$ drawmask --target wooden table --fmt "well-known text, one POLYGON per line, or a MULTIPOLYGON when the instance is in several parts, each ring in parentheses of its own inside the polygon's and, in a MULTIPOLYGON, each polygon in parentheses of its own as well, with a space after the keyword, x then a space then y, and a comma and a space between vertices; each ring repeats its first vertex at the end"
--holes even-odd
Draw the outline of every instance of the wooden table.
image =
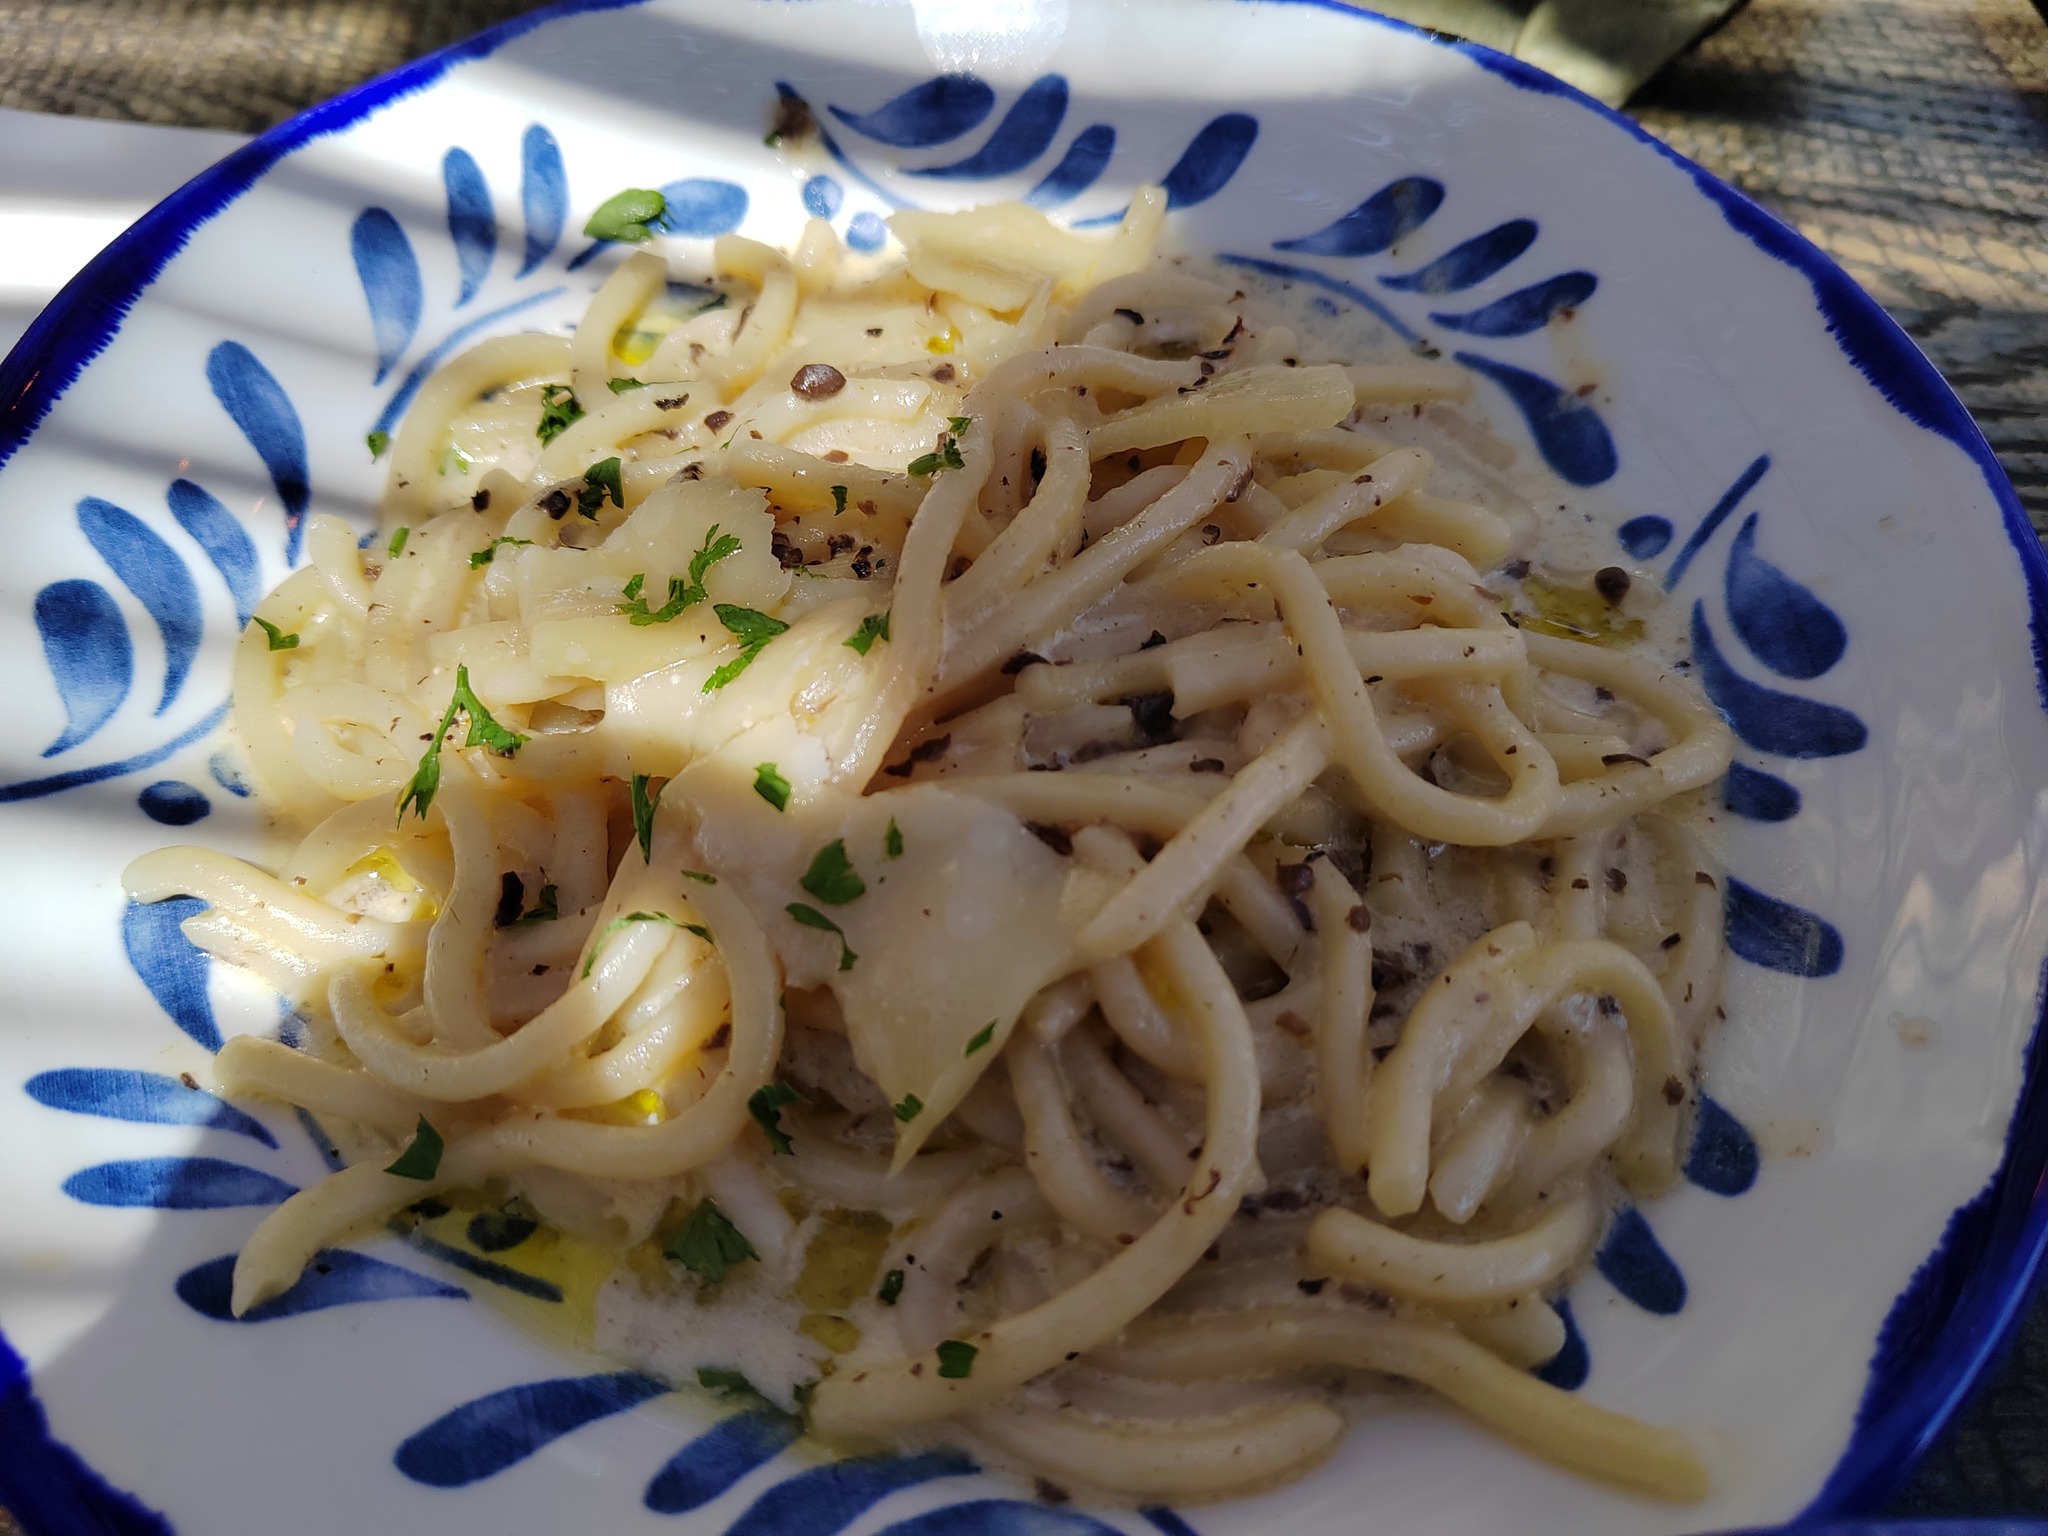
MULTIPOLYGON (((2048 247, 2048 25, 2025 0, 1757 0, 1652 82, 1630 109, 1645 127, 1780 213, 1828 252, 1895 315, 1949 379, 1989 436, 2039 531, 2048 532, 2048 247)), ((364 0, 317 6, 235 0, 0 0, 0 106, 251 131, 496 20, 533 8, 533 0, 364 0)), ((2048 1515, 2048 1306, 2037 1308, 2008 1358, 1918 1470, 1894 1506, 1896 1515, 2048 1515)), ((0 1511, 0 1536, 20 1535, 0 1511)))

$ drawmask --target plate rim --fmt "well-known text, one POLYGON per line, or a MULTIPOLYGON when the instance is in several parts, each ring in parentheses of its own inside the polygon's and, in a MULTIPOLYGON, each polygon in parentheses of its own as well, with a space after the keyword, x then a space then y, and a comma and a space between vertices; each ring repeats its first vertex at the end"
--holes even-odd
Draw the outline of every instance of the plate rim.
MULTIPOLYGON (((2044 960, 2014 1103, 1998 1165, 1979 1192, 1950 1213, 1941 1237, 1892 1304, 1875 1340, 1848 1441, 1819 1490, 1791 1524, 1872 1514, 1904 1481, 2008 1342, 2030 1300, 2048 1243, 2048 963, 2044 960)), ((192 178, 132 223, 64 285, 0 362, 0 470, 31 442, 55 405, 120 331, 131 309, 197 231, 249 191, 288 155, 434 85, 457 65, 485 58, 528 33, 573 16, 644 6, 649 0, 557 0, 400 66, 280 122, 192 178)), ((1807 279, 1822 321, 1851 366, 1906 420, 1952 443, 1974 463, 1990 491, 2026 587, 2037 704, 2048 711, 2048 557, 1991 445, 1950 385, 1898 323, 1824 251, 1770 210, 1603 102, 1520 59, 1341 0, 1235 0, 1334 13, 1457 52, 1517 89, 1558 98, 1591 112, 1687 174, 1736 235, 1807 279)), ((0 1331, 0 1452, 0 1497, 19 1519, 85 1521, 74 1530, 171 1531, 165 1518, 104 1481, 75 1450, 51 1436, 26 1363, 0 1331)))

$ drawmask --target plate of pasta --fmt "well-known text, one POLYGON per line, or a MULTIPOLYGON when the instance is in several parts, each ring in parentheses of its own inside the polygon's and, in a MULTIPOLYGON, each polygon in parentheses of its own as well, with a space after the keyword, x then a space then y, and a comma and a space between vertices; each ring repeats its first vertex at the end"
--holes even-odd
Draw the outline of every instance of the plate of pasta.
POLYGON ((1998 1344, 2040 1257, 2048 1106, 2032 1072, 2048 916, 2038 895, 2047 570, 2005 478, 1954 397, 1880 310, 1794 233, 1626 123, 1523 65, 1336 5, 1155 0, 1013 6, 657 1, 562 5, 402 70, 265 135, 152 211, 65 291, 0 369, 0 506, 24 528, 0 600, 9 649, 0 1074, 0 1502, 43 1533, 661 1530, 698 1533, 1689 1532, 1867 1512, 1881 1502, 1998 1344))

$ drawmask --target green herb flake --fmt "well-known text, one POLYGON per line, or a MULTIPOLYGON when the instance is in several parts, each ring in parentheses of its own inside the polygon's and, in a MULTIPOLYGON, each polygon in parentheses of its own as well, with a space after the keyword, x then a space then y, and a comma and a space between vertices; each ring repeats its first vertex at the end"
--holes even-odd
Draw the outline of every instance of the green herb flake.
POLYGON ((693 870, 685 869, 679 872, 685 878, 708 885, 716 885, 718 881, 714 875, 704 872, 693 870))
POLYGON ((388 1174, 418 1181, 432 1181, 439 1171, 445 1144, 442 1136, 422 1114, 418 1119, 414 1137, 394 1161, 384 1169, 388 1174))
POLYGON ((971 1376, 974 1361, 979 1352, 976 1346, 960 1340, 944 1340, 937 1345, 936 1352, 939 1361, 937 1373, 942 1379, 965 1379, 971 1376))
POLYGON ((458 446, 450 444, 443 450, 438 466, 439 475, 445 476, 465 474, 472 466, 473 462, 458 446))
POLYGON ((885 859, 892 860, 902 857, 904 847, 904 839, 899 826, 892 816, 885 833, 884 844, 885 859))
POLYGON ((593 943, 580 974, 582 978, 588 978, 591 974, 597 959, 615 933, 632 924, 643 922, 661 922, 676 926, 676 920, 664 913, 636 911, 611 921, 593 943))
POLYGON ((732 1268, 743 1262, 760 1258, 757 1251, 712 1199, 703 1199, 665 1242, 663 1254, 688 1269, 708 1286, 722 1283, 732 1268))
POLYGON ((721 534, 719 525, 714 523, 708 529, 698 550, 692 555, 689 568, 689 583, 698 593, 697 601, 704 600, 703 586, 705 578, 711 566, 741 551, 742 545, 739 538, 730 534, 721 534))
POLYGON ((607 382, 608 389, 615 394, 622 394, 648 387, 647 382, 628 376, 611 378, 607 382))
POLYGON ((251 621, 265 633, 268 650, 272 652, 294 649, 300 645, 301 637, 297 632, 289 633, 283 632, 278 626, 260 617, 253 617, 251 621))
POLYGON ((815 908, 803 903, 790 903, 784 910, 797 924, 830 933, 839 939, 841 950, 838 970, 844 972, 851 969, 858 959, 858 955, 848 946, 843 932, 833 920, 815 908))
POLYGON ((642 849, 644 862, 651 863, 651 842, 654 815, 666 784, 665 779, 650 790, 651 776, 636 773, 631 779, 630 790, 631 809, 637 839, 642 849))
POLYGON ((696 1373, 699 1386, 726 1395, 759 1396, 758 1392, 745 1375, 736 1370, 717 1367, 699 1367, 696 1373))
POLYGON ((569 385, 551 383, 542 387, 542 408, 535 434, 543 445, 551 443, 585 414, 569 385))
POLYGON ((594 211, 584 226, 584 234, 593 239, 625 243, 642 243, 658 231, 654 227, 667 211, 667 200, 658 189, 627 188, 609 198, 594 211))
POLYGON ((785 811, 791 794, 791 786, 773 763, 763 763, 756 766, 755 791, 778 811, 785 811))
POLYGON ((884 1275, 877 1294, 878 1301, 885 1306, 895 1306, 900 1298, 906 1278, 905 1271, 901 1269, 890 1269, 884 1275))
POLYGON ((395 560, 402 555, 409 539, 410 530, 409 526, 401 526, 396 530, 391 539, 388 548, 388 558, 395 560))
POLYGON ((389 448, 391 440, 389 433, 384 431, 372 431, 367 434, 366 443, 374 461, 381 458, 389 448))
POLYGON ((624 509, 620 458, 615 455, 592 464, 584 472, 582 489, 578 493, 578 512, 586 518, 596 521, 607 498, 617 507, 624 509))
POLYGON ((741 540, 731 534, 721 535, 717 524, 713 524, 707 531, 700 547, 691 557, 688 578, 670 576, 667 601, 658 609, 650 609, 642 594, 645 578, 644 573, 637 573, 626 584, 618 610, 628 616, 630 624, 640 627, 671 621, 687 609, 708 599, 703 580, 711 566, 742 550, 741 540))
POLYGON ((799 883, 805 891, 827 905, 844 905, 864 894, 867 886, 852 866, 843 839, 835 839, 817 852, 799 883))
POLYGON ((482 745, 502 756, 511 756, 529 739, 498 724, 470 687, 466 666, 459 666, 453 697, 420 763, 399 796, 397 816, 401 824, 409 806, 416 809, 421 819, 425 819, 439 784, 441 746, 459 711, 467 717, 469 724, 463 747, 482 745))
POLYGON ((682 924, 683 929, 697 937, 708 945, 716 945, 710 928, 700 924, 682 924))
POLYGON ((510 536, 497 536, 483 549, 472 553, 469 558, 469 567, 473 570, 492 564, 497 550, 500 546, 532 546, 534 541, 510 536))
POLYGON ((971 1057, 991 1044, 996 1030, 998 1021, 992 1018, 984 1027, 968 1040, 963 1053, 964 1057, 971 1057))
POLYGON ((559 920, 558 891, 554 883, 543 884, 534 907, 503 926, 510 928, 531 926, 544 922, 559 920))
POLYGON ((949 428, 956 437, 964 434, 973 422, 971 417, 960 416, 948 418, 949 428))
POLYGON ((925 1105, 915 1093, 905 1095, 903 1099, 892 1107, 892 1113, 899 1122, 907 1124, 914 1120, 922 1111, 925 1105))
POLYGON ((890 640, 890 614, 886 611, 880 614, 871 614, 864 617, 854 634, 842 643, 865 657, 876 639, 890 640))
POLYGON ((757 1089, 747 1100, 749 1112, 767 1137, 775 1155, 793 1155, 793 1144, 779 1121, 781 1109, 802 1099, 796 1088, 777 1080, 757 1089))
POLYGON ((954 432, 941 435, 936 450, 912 460, 907 467, 908 474, 914 477, 926 477, 934 475, 942 469, 961 469, 965 467, 963 458, 959 450, 955 434, 964 430, 970 418, 948 418, 954 432))
POLYGON ((716 669, 706 680, 701 691, 708 693, 722 688, 737 678, 751 663, 768 642, 788 629, 788 624, 758 611, 732 604, 714 604, 714 611, 721 624, 740 641, 742 648, 740 655, 716 669))
POLYGON ((849 488, 844 485, 834 485, 829 488, 834 500, 835 516, 843 514, 847 508, 849 492, 849 488))

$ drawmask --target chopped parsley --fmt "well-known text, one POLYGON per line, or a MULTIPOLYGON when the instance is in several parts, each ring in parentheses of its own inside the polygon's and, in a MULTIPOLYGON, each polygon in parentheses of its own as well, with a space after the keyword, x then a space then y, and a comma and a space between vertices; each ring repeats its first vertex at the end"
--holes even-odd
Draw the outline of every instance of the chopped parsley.
POLYGON ((968 1040, 963 1053, 964 1057, 971 1057, 991 1044, 997 1027, 997 1020, 991 1019, 984 1027, 968 1040))
POLYGON ((551 383, 542 387, 542 409, 535 433, 543 445, 550 443, 586 414, 569 385, 551 383))
POLYGON ((759 1396, 750 1381, 740 1371, 718 1367, 699 1367, 696 1374, 699 1385, 706 1389, 728 1395, 759 1396))
POLYGON ((608 389, 615 394, 621 394, 648 387, 647 382, 628 376, 610 378, 607 382, 608 389))
POLYGON ((892 860, 901 857, 904 849, 904 839, 899 826, 892 816, 885 833, 884 844, 885 858, 892 860))
POLYGON ((366 443, 374 461, 381 458, 388 449, 391 441, 390 434, 384 431, 372 431, 367 434, 366 443))
POLYGON ((714 611, 722 625, 740 641, 743 648, 740 654, 714 671, 705 681, 702 691, 706 693, 721 689, 740 675, 772 638, 788 630, 787 624, 770 616, 742 606, 721 603, 714 605, 714 611))
POLYGON ((666 784, 666 779, 650 790, 650 776, 636 773, 631 779, 630 792, 632 816, 637 839, 642 849, 644 862, 651 863, 651 842, 654 814, 666 784))
MULTIPOLYGON (((908 474, 914 477, 926 477, 934 475, 942 469, 963 469, 965 465, 954 434, 941 434, 937 450, 912 460, 907 467, 908 474)), ((951 418, 956 422, 964 422, 967 418, 951 418)))
POLYGON ((591 974, 596 961, 613 934, 630 925, 642 922, 661 922, 676 926, 676 920, 664 913, 636 911, 615 919, 601 932, 591 948, 581 972, 581 977, 588 978, 591 974))
POLYGON ((418 1119, 414 1137, 394 1161, 384 1169, 388 1174, 418 1181, 431 1181, 437 1176, 444 1150, 444 1138, 422 1114, 418 1119))
POLYGON ((791 795, 791 786, 773 763, 763 763, 756 766, 755 791, 778 811, 785 810, 791 795))
POLYGON ((560 915, 558 907, 558 889, 553 883, 546 883, 541 888, 533 908, 500 925, 507 928, 529 926, 558 920, 560 915))
POLYGON ((708 945, 716 945, 711 931, 706 926, 698 924, 682 924, 683 929, 699 938, 708 945))
POLYGON ((956 437, 964 434, 970 426, 972 421, 971 417, 960 416, 948 418, 949 428, 956 437))
POLYGON ((923 1102, 916 1094, 910 1093, 892 1107, 892 1113, 899 1122, 907 1124, 917 1118, 924 1108, 923 1102))
POLYGON ((693 870, 685 869, 680 872, 684 878, 708 885, 715 885, 719 882, 714 875, 704 872, 693 870))
POLYGON ((900 1298, 906 1278, 905 1271, 901 1269, 889 1269, 884 1275, 877 1296, 878 1301, 885 1306, 895 1306, 900 1298))
POLYGON ((796 1088, 777 1080, 757 1089, 747 1100, 749 1112, 765 1133, 776 1155, 793 1155, 793 1144, 779 1121, 781 1109, 802 1099, 796 1088))
POLYGON ((468 730, 462 744, 465 748, 482 745, 501 756, 511 756, 529 739, 498 724, 470 687, 466 666, 459 666, 454 694, 434 735, 414 774, 402 791, 398 801, 398 820, 401 824, 410 805, 424 820, 440 783, 440 749, 459 712, 467 716, 468 730))
POLYGON ((444 449, 438 464, 438 473, 444 476, 465 474, 472 466, 473 461, 457 446, 451 444, 444 449))
POLYGON ((472 570, 479 569, 493 562, 497 548, 507 545, 516 546, 531 546, 534 541, 510 536, 497 536, 483 549, 472 553, 469 558, 469 565, 472 570))
POLYGON ((388 557, 392 559, 398 558, 404 550, 408 542, 410 530, 408 526, 401 526, 394 532, 388 547, 388 557))
POLYGON ((664 1243, 663 1255, 683 1265, 707 1285, 721 1284, 731 1269, 744 1261, 759 1259, 758 1252, 711 1198, 702 1200, 664 1243))
POLYGON ((577 504, 579 513, 588 519, 597 520, 607 496, 620 510, 624 509, 620 458, 616 455, 592 464, 584 472, 582 489, 578 493, 577 504))
POLYGON ((817 852, 799 883, 805 891, 827 905, 844 905, 864 894, 867 886, 851 865, 843 839, 835 839, 817 852))
POLYGON ((619 609, 636 628, 671 621, 688 608, 708 599, 704 581, 711 566, 741 551, 742 545, 736 536, 720 533, 718 524, 713 524, 707 531, 699 548, 691 557, 687 578, 673 576, 669 578, 667 602, 658 609, 650 609, 642 592, 645 580, 644 573, 638 573, 627 582, 619 609))
POLYGON ((834 500, 835 516, 843 514, 846 509, 848 502, 849 488, 844 485, 834 485, 829 488, 834 500))
POLYGON ((252 617, 252 622, 265 633, 268 650, 272 652, 294 649, 300 645, 301 637, 297 632, 285 633, 276 625, 260 617, 252 617))
POLYGON ((876 639, 889 640, 890 615, 887 610, 880 614, 871 614, 864 617, 854 634, 842 643, 864 657, 876 639))
POLYGON ((943 1379, 966 1379, 971 1375, 974 1361, 979 1352, 977 1347, 964 1341, 948 1339, 939 1343, 935 1349, 939 1362, 937 1374, 943 1379))
POLYGON ((594 239, 626 243, 642 243, 656 233, 656 226, 667 210, 667 200, 658 189, 628 188, 610 197, 594 211, 584 226, 584 234, 594 239))
POLYGON ((839 939, 841 952, 837 970, 844 972, 851 969, 859 957, 848 945, 843 932, 833 920, 815 908, 803 903, 790 903, 784 910, 797 924, 830 933, 839 939))

